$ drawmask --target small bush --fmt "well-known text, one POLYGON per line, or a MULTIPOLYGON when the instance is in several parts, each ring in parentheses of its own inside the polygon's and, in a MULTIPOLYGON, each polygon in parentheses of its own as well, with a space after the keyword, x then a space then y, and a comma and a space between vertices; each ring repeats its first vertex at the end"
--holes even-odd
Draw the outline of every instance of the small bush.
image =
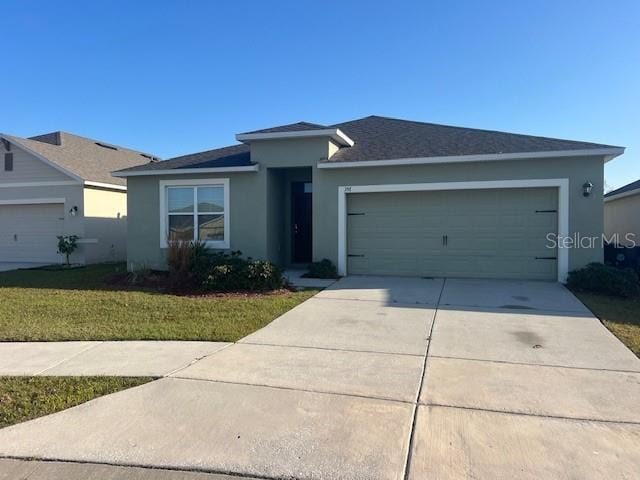
POLYGON ((263 291, 281 289, 286 285, 282 270, 271 262, 248 259, 243 259, 240 252, 232 252, 231 254, 217 253, 210 256, 206 275, 201 286, 208 291, 263 291))
POLYGON ((570 272, 568 278, 567 284, 570 288, 595 293, 599 293, 623 297, 632 297, 640 294, 639 276, 631 269, 620 269, 610 266, 598 263, 592 263, 583 268, 570 272))
POLYGON ((318 262, 314 262, 309 265, 309 272, 304 275, 304 277, 309 278, 333 279, 339 278, 336 266, 328 259, 324 259, 318 262))
POLYGON ((202 242, 180 241, 170 241, 167 253, 167 262, 169 269, 169 285, 171 289, 177 289, 181 290, 190 289, 199 286, 200 280, 202 275, 201 271, 207 267, 208 250, 202 242))

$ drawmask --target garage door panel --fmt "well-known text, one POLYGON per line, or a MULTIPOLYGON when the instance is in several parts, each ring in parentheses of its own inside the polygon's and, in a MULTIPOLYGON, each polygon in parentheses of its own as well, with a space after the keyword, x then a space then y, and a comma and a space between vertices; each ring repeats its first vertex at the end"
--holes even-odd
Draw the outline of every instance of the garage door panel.
POLYGON ((546 234, 557 232, 557 189, 518 189, 354 194, 348 196, 348 211, 359 213, 348 217, 348 254, 348 272, 354 274, 366 274, 506 278, 556 279, 557 261, 536 258, 556 257, 556 251, 547 248, 546 234), (446 246, 442 236, 447 235, 446 246))
POLYGON ((39 204, 37 205, 0 205, 0 262, 29 262, 56 263, 61 258, 57 252, 57 236, 62 234, 63 227, 64 209, 62 204, 39 204))

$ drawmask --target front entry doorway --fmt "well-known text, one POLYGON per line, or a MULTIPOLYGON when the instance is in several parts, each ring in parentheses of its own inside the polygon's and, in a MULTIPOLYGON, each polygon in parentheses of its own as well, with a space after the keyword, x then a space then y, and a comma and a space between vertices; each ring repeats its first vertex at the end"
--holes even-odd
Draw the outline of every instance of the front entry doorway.
POLYGON ((292 263, 309 263, 312 259, 312 182, 292 182, 291 186, 292 212, 292 263))

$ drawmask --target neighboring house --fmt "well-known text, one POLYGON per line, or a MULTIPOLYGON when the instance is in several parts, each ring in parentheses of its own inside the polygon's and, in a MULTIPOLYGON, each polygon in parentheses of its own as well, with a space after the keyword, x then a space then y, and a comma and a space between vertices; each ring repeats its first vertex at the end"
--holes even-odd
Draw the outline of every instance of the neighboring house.
POLYGON ((303 122, 236 135, 241 144, 123 170, 113 175, 127 179, 129 222, 127 251, 129 268, 164 268, 168 239, 201 240, 214 249, 239 250, 245 255, 289 266, 327 258, 337 264, 340 274, 436 276, 564 280, 569 270, 603 259, 602 248, 556 249, 546 236, 600 236, 603 231, 603 163, 623 153, 622 147, 440 125, 372 116, 329 126, 303 122), (587 197, 583 195, 585 184, 594 186, 587 197))
POLYGON ((617 236, 619 244, 627 246, 640 246, 640 179, 620 188, 607 193, 604 197, 604 230, 608 239, 614 236, 617 236))
POLYGON ((74 263, 91 263, 124 259, 126 255, 126 181, 111 176, 111 171, 143 164, 155 160, 151 155, 63 132, 56 132, 29 138, 21 138, 0 133, 0 262, 60 263, 64 258, 57 253, 57 235, 79 235, 79 247, 72 257, 74 263))

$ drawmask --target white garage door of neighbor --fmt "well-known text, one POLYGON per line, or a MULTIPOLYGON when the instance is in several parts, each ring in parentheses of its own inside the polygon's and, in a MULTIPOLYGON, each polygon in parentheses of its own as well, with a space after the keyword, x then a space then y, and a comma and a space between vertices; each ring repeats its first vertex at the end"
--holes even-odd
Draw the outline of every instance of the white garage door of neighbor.
POLYGON ((548 248, 547 234, 557 232, 558 192, 553 188, 532 188, 528 189, 508 189, 367 193, 348 194, 347 198, 348 212, 348 274, 468 277, 557 280, 557 250, 548 248))
POLYGON ((61 258, 57 251, 57 236, 62 234, 63 228, 64 208, 62 204, 40 204, 36 205, 0 205, 0 262, 22 262, 59 263, 61 258))

